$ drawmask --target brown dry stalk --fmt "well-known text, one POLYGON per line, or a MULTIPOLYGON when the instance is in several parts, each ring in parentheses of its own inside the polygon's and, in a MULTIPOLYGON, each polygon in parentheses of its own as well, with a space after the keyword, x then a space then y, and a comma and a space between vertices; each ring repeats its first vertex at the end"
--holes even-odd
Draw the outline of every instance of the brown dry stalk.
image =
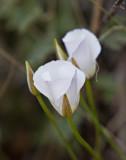
POLYGON ((122 7, 119 6, 122 4, 123 0, 116 0, 109 12, 109 13, 105 19, 104 22, 105 23, 113 16, 114 16, 118 9, 122 7))
MULTIPOLYGON (((95 34, 97 34, 100 28, 100 24, 101 12, 101 8, 100 10, 99 6, 95 5, 93 9, 92 19, 91 24, 91 31, 95 34)), ((97 3, 99 3, 100 6, 102 6, 103 0, 98 0, 97 3)))

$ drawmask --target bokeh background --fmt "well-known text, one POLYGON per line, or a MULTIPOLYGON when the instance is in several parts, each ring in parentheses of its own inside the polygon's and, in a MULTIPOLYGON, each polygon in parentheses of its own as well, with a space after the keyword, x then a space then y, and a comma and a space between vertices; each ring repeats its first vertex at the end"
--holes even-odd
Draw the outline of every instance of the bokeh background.
MULTIPOLYGON (((112 29, 108 35, 103 39, 101 41, 102 47, 102 51, 98 59, 98 62, 100 69, 98 73, 97 82, 95 77, 91 79, 91 82, 94 96, 101 123, 115 135, 114 139, 122 150, 126 153, 126 29, 122 26, 126 25, 126 19, 125 0, 114 16, 114 19, 106 20, 106 14, 89 0, 0 0, 0 160, 49 160, 53 159, 58 160, 69 160, 70 158, 57 132, 40 107, 36 99, 29 91, 27 85, 25 69, 25 62, 27 59, 34 71, 41 65, 52 60, 56 59, 53 41, 55 37, 64 49, 61 38, 71 29, 84 27, 90 29, 99 37, 100 37, 111 28, 115 26, 121 26, 116 30, 112 29)), ((69 141, 79 160, 88 160, 92 159, 88 152, 78 144, 65 118, 61 117, 52 107, 46 98, 43 97, 44 100, 56 119, 65 136, 69 141)), ((91 146, 94 147, 95 137, 94 125, 88 120, 85 112, 80 105, 72 117, 80 133, 91 146)), ((114 160, 118 159, 113 151, 103 138, 102 141, 102 153, 105 160, 114 160)), ((115 1, 113 0, 96 0, 105 10, 109 11, 115 1)), ((86 99, 85 88, 83 90, 86 99)))

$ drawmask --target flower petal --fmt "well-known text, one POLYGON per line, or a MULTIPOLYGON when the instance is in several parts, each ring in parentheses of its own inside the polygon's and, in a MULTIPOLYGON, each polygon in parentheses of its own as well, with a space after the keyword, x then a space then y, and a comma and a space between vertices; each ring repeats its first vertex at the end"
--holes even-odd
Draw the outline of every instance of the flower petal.
POLYGON ((87 44, 89 47, 93 61, 94 60, 97 58, 101 51, 101 46, 98 39, 97 38, 93 33, 86 29, 82 28, 83 29, 75 29, 67 33, 62 40, 63 40, 64 43, 66 48, 69 55, 69 56, 73 54, 78 47, 82 41, 88 42, 87 43, 87 44))
POLYGON ((52 105, 59 114, 63 116, 62 110, 63 96, 65 95, 61 96, 57 101, 50 101, 52 105))
POLYGON ((70 113, 64 111, 64 108, 62 107, 65 107, 63 103, 63 99, 65 94, 67 97, 70 105, 70 107, 72 112, 71 114, 75 111, 78 105, 79 101, 79 96, 80 98, 79 94, 80 90, 82 87, 85 81, 85 75, 82 73, 84 72, 82 72, 76 68, 76 70, 73 78, 72 79, 71 83, 67 91, 65 91, 67 92, 56 100, 57 101, 51 102, 55 109, 63 116, 70 116, 70 113), (69 113, 67 115, 66 112, 69 113))
POLYGON ((47 84, 46 83, 42 77, 43 70, 43 66, 39 67, 39 68, 34 74, 33 79, 35 87, 40 91, 38 92, 40 92, 44 95, 51 100, 53 100, 53 98, 47 84))
POLYGON ((64 79, 59 79, 54 81, 50 81, 46 82, 50 91, 53 98, 53 101, 57 101, 61 96, 65 94, 69 87, 71 83, 72 78, 71 80, 71 78, 68 78, 64 79))
POLYGON ((69 87, 71 83, 73 77, 75 73, 76 67, 69 62, 68 61, 60 60, 56 60, 58 61, 54 61, 47 63, 47 64, 40 67, 39 68, 35 73, 33 78, 35 87, 43 94, 51 100, 56 101, 60 97, 65 94, 69 87))
POLYGON ((67 96, 72 110, 72 112, 74 112, 78 105, 79 101, 79 94, 80 90, 82 87, 85 81, 85 77, 84 73, 77 69, 73 78, 71 82, 71 84, 67 92, 66 93, 67 96))
POLYGON ((90 67, 88 67, 86 71, 87 71, 87 73, 85 72, 87 78, 89 79, 90 78, 95 74, 96 70, 96 61, 91 61, 93 62, 89 62, 91 63, 87 65, 90 67))
POLYGON ((83 34, 83 30, 81 29, 75 29, 69 32, 62 38, 63 42, 64 43, 66 48, 69 55, 70 56, 77 48, 80 43, 85 39, 85 35, 83 34))
POLYGON ((83 34, 87 35, 86 36, 85 42, 86 40, 88 43, 89 48, 92 56, 92 59, 95 60, 97 58, 101 51, 101 46, 98 39, 93 33, 88 30, 83 28, 82 31, 83 29, 83 34))
POLYGON ((76 108, 79 102, 79 94, 80 90, 83 85, 85 80, 85 76, 84 73, 77 68, 70 62, 62 60, 57 60, 59 61, 54 61, 47 63, 47 64, 40 67, 39 68, 35 73, 33 77, 35 87, 43 94, 47 97, 48 97, 51 103, 58 112, 63 116, 69 116, 72 114, 72 110, 74 111, 76 108), (63 110, 66 108, 68 110, 63 110), (69 107, 66 105, 69 104, 69 107), (65 108, 62 107, 64 106, 65 108))
POLYGON ((74 108, 76 108, 77 104, 76 106, 77 102, 77 94, 78 96, 77 87, 77 71, 76 71, 74 76, 71 82, 71 84, 67 92, 66 93, 67 96, 72 110, 73 112, 74 108))
POLYGON ((80 44, 76 50, 72 55, 73 56, 70 56, 68 60, 72 61, 73 58, 74 60, 77 64, 78 67, 79 65, 79 69, 83 71, 88 79, 89 78, 93 75, 94 75, 96 66, 95 60, 92 59, 92 56, 89 48, 87 44, 88 43, 86 40, 84 41, 80 44))
POLYGON ((57 74, 58 78, 58 79, 50 81, 45 82, 47 83, 52 96, 54 101, 55 101, 61 96, 65 94, 68 89, 70 85, 76 69, 71 63, 67 61, 60 61, 64 63, 62 63, 62 66, 57 67, 57 69, 55 70, 57 74))
POLYGON ((85 82, 85 75, 81 70, 77 69, 77 74, 76 72, 77 76, 75 75, 74 79, 75 78, 77 78, 77 95, 80 91, 80 90, 83 86, 85 82))

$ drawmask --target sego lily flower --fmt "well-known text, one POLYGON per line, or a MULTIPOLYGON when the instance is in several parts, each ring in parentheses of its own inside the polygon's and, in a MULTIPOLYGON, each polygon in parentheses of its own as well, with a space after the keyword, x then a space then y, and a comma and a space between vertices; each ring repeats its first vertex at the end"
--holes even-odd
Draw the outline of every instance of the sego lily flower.
POLYGON ((64 43, 69 56, 69 60, 76 66, 84 72, 87 78, 89 78, 93 76, 96 70, 96 59, 100 53, 101 49, 101 48, 100 44, 96 36, 92 33, 86 29, 82 28, 84 29, 76 29, 67 33, 63 39, 62 39, 64 43))
POLYGON ((83 72, 82 72, 77 68, 70 62, 62 60, 58 60, 56 61, 52 61, 38 68, 38 69, 34 74, 33 79, 35 87, 44 95, 48 98, 53 106, 58 112, 61 115, 66 117, 70 117, 77 107, 79 102, 79 93, 85 81, 85 76, 83 72))

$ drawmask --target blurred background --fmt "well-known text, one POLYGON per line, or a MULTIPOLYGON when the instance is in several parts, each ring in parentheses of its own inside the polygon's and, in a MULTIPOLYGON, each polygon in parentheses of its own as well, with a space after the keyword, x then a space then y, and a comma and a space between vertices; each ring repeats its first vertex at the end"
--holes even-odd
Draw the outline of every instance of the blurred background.
MULTIPOLYGON (((75 28, 85 27, 91 30, 100 38, 102 46, 102 51, 98 59, 98 63, 100 68, 97 82, 95 77, 91 79, 91 82, 94 96, 101 123, 115 136, 115 140, 121 149, 126 153, 126 30, 124 26, 126 23, 126 19, 125 0, 121 5, 114 16, 114 19, 108 19, 103 9, 98 7, 89 0, 0 0, 0 160, 49 160, 53 159, 58 160, 69 160, 70 158, 57 132, 42 110, 34 96, 29 92, 26 79, 25 66, 25 61, 28 61, 34 71, 41 65, 52 60, 56 59, 53 41, 55 37, 64 49, 61 39, 65 34, 67 32, 75 28), (107 35, 102 35, 108 31, 107 35), (118 25, 117 29, 113 28, 118 25)), ((46 98, 43 97, 44 100, 56 119, 65 136, 69 141, 79 160, 88 160, 92 159, 88 152, 78 144, 65 118, 61 117, 52 107, 46 98)), ((80 133, 93 148, 95 144, 95 135, 94 126, 88 120, 85 112, 80 105, 72 117, 80 133)), ((116 155, 103 138, 102 141, 102 152, 104 160, 114 160, 118 159, 116 155)), ((113 0, 97 0, 97 3, 102 7, 109 12, 115 1, 113 0)), ((86 97, 85 87, 83 91, 86 97)))

